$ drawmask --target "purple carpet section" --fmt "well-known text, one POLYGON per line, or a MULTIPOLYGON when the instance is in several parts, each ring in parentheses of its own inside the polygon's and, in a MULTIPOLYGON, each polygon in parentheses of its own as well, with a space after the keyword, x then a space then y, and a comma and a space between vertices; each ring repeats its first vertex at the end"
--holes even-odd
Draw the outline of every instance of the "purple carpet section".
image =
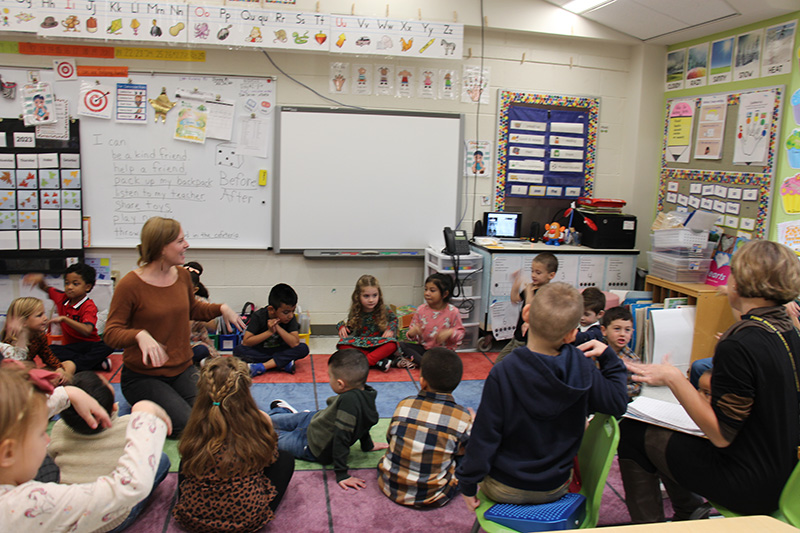
MULTIPOLYGON (((474 521, 474 514, 470 513, 460 496, 442 508, 427 510, 418 510, 395 504, 383 495, 378 486, 374 469, 351 470, 351 474, 367 481, 367 487, 359 491, 341 489, 336 483, 332 471, 296 471, 274 520, 263 528, 261 532, 354 533, 429 531, 434 523, 437 531, 458 532, 469 532, 474 521)), ((171 510, 174 504, 177 474, 169 474, 153 496, 149 504, 134 527, 134 531, 145 533, 173 533, 185 531, 172 519, 171 510)), ((627 524, 630 520, 622 497, 623 491, 616 460, 612 466, 601 504, 599 526, 627 524)), ((665 500, 666 516, 672 516, 669 500, 665 500)))

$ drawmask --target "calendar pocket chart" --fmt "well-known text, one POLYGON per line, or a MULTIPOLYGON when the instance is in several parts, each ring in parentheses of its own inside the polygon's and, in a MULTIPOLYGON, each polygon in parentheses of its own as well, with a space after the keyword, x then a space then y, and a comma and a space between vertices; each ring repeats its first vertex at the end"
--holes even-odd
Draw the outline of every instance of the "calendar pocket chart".
POLYGON ((24 259, 37 260, 43 257, 47 261, 60 257, 81 257, 83 245, 82 185, 79 150, 79 122, 70 123, 70 142, 38 138, 34 128, 25 127, 21 120, 5 119, 0 124, 0 133, 11 139, 17 134, 23 134, 33 138, 33 142, 24 146, 0 146, 0 250, 3 256, 15 260, 24 259))

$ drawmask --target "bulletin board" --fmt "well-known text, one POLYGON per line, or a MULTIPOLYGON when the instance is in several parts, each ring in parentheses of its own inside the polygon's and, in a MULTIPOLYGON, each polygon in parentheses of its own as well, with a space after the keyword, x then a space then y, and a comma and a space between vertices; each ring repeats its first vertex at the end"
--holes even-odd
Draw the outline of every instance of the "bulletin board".
POLYGON ((701 209, 719 214, 717 224, 733 233, 743 232, 754 238, 764 238, 768 230, 768 222, 771 200, 771 186, 774 170, 784 88, 780 86, 694 97, 669 99, 666 104, 664 135, 657 209, 685 211, 701 209), (674 113, 674 106, 686 103, 693 107, 694 120, 690 137, 686 131, 687 153, 681 153, 670 144, 671 131, 670 118, 674 113), (720 97, 727 109, 723 128, 716 132, 698 126, 702 118, 703 98, 720 97), (742 96, 754 93, 768 95, 770 104, 766 117, 757 117, 751 121, 749 116, 740 124, 738 120, 742 96), (742 147, 749 153, 763 141, 763 161, 738 165, 735 160, 742 157, 742 147), (706 159, 703 152, 710 150, 719 152, 718 159, 706 159), (703 145, 705 136, 719 140, 703 145))
MULTIPOLYGON (((177 219, 181 224, 191 245, 199 248, 266 249, 272 246, 272 173, 274 126, 275 81, 271 78, 131 73, 126 77, 55 81, 53 70, 34 70, 41 81, 52 83, 56 99, 66 101, 69 116, 80 118, 80 166, 82 179, 84 228, 91 247, 134 247, 139 241, 141 227, 149 217, 158 216, 177 219), (232 112, 221 119, 230 121, 228 138, 199 137, 186 126, 185 114, 178 115, 185 103, 209 108, 207 121, 212 113, 212 103, 228 105, 232 112), (82 81, 97 85, 100 96, 92 105, 107 105, 112 116, 108 119, 78 115, 82 81), (122 91, 142 92, 142 104, 136 111, 144 116, 140 122, 119 122, 118 112, 122 91), (154 107, 147 102, 159 98, 163 88, 168 102, 176 102, 163 121, 156 118, 154 107), (244 140, 258 139, 249 146, 244 140)), ((0 68, 3 80, 24 84, 30 72, 22 69, 0 68)), ((22 104, 17 100, 0 99, 0 117, 17 117, 22 104)))
POLYGON ((497 145, 497 179, 495 193, 495 209, 504 209, 506 197, 552 199, 592 196, 595 171, 596 145, 599 110, 599 98, 536 94, 504 90, 500 90, 499 97, 497 145))

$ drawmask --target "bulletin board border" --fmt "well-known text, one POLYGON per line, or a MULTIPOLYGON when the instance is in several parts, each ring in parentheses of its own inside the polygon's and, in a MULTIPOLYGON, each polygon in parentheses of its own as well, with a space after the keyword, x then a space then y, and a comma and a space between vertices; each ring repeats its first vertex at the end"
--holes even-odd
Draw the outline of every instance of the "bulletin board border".
POLYGON ((682 180, 695 181, 709 184, 714 183, 725 185, 745 185, 758 187, 758 210, 753 237, 757 239, 763 239, 767 231, 770 207, 771 175, 759 173, 737 173, 721 171, 674 169, 667 168, 662 170, 658 193, 657 211, 661 212, 664 207, 667 192, 668 182, 676 180, 682 180))
POLYGON ((587 137, 586 154, 584 165, 584 187, 585 195, 591 197, 593 193, 593 188, 596 166, 596 147, 599 113, 600 99, 596 97, 557 95, 534 93, 500 89, 498 97, 498 119, 495 200, 495 210, 505 210, 505 187, 507 175, 508 152, 509 114, 510 107, 515 104, 548 106, 587 109, 589 114, 587 137))
MULTIPOLYGON (((742 94, 771 90, 775 90, 775 101, 772 114, 772 122, 770 130, 770 140, 767 161, 761 172, 772 175, 775 167, 775 156, 777 149, 777 140, 780 127, 780 113, 782 106, 783 91, 786 89, 782 86, 769 86, 735 92, 719 92, 687 97, 675 97, 667 99, 665 104, 664 127, 662 143, 661 166, 663 170, 670 169, 667 165, 667 149, 670 112, 672 104, 676 101, 682 101, 694 99, 696 112, 700 109, 702 98, 726 95, 727 99, 727 106, 738 105, 742 94)), ((743 166, 741 168, 751 168, 743 166)))

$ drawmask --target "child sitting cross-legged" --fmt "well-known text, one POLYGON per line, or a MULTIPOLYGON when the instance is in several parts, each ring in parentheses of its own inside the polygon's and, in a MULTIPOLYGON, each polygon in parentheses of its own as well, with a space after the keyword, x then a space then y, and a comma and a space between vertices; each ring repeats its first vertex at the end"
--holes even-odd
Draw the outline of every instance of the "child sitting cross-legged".
POLYGON ((417 507, 437 507, 445 505, 457 492, 458 483, 455 477, 456 459, 463 454, 472 424, 472 414, 456 403, 451 392, 460 384, 463 368, 460 357, 454 351, 439 347, 428 350, 423 356, 421 362, 420 393, 401 401, 396 408, 387 433, 389 447, 385 455, 378 465, 378 483, 384 494, 396 503, 417 507))
POLYGON ((251 316, 241 344, 234 347, 233 354, 249 364, 250 372, 253 377, 276 368, 292 374, 295 374, 295 361, 306 357, 309 353, 309 347, 300 341, 299 332, 300 327, 295 315, 298 298, 293 288, 285 283, 279 283, 271 289, 268 298, 268 306, 259 309, 251 316))
POLYGON ((386 443, 373 443, 369 431, 378 421, 379 416, 375 404, 377 391, 366 383, 369 368, 366 356, 356 349, 340 349, 328 359, 328 374, 331 388, 337 395, 327 399, 327 408, 314 412, 299 412, 286 402, 278 399, 271 402, 269 415, 279 435, 278 448, 289 452, 299 459, 327 464, 333 464, 337 482, 342 489, 352 488, 359 490, 367 485, 363 479, 349 476, 347 464, 351 445, 360 440, 362 451, 375 451, 388 448, 386 443))
POLYGON ((578 451, 586 425, 586 416, 595 411, 620 417, 627 410, 626 369, 614 351, 595 339, 578 347, 572 345, 583 310, 583 300, 578 290, 564 283, 551 283, 540 288, 532 302, 523 308, 524 319, 530 324, 527 346, 518 348, 491 369, 486 381, 465 456, 456 470, 460 489, 470 509, 474 510, 480 503, 476 496, 478 482, 485 495, 498 503, 535 504, 555 501, 566 493, 571 482, 573 461, 578 451))

